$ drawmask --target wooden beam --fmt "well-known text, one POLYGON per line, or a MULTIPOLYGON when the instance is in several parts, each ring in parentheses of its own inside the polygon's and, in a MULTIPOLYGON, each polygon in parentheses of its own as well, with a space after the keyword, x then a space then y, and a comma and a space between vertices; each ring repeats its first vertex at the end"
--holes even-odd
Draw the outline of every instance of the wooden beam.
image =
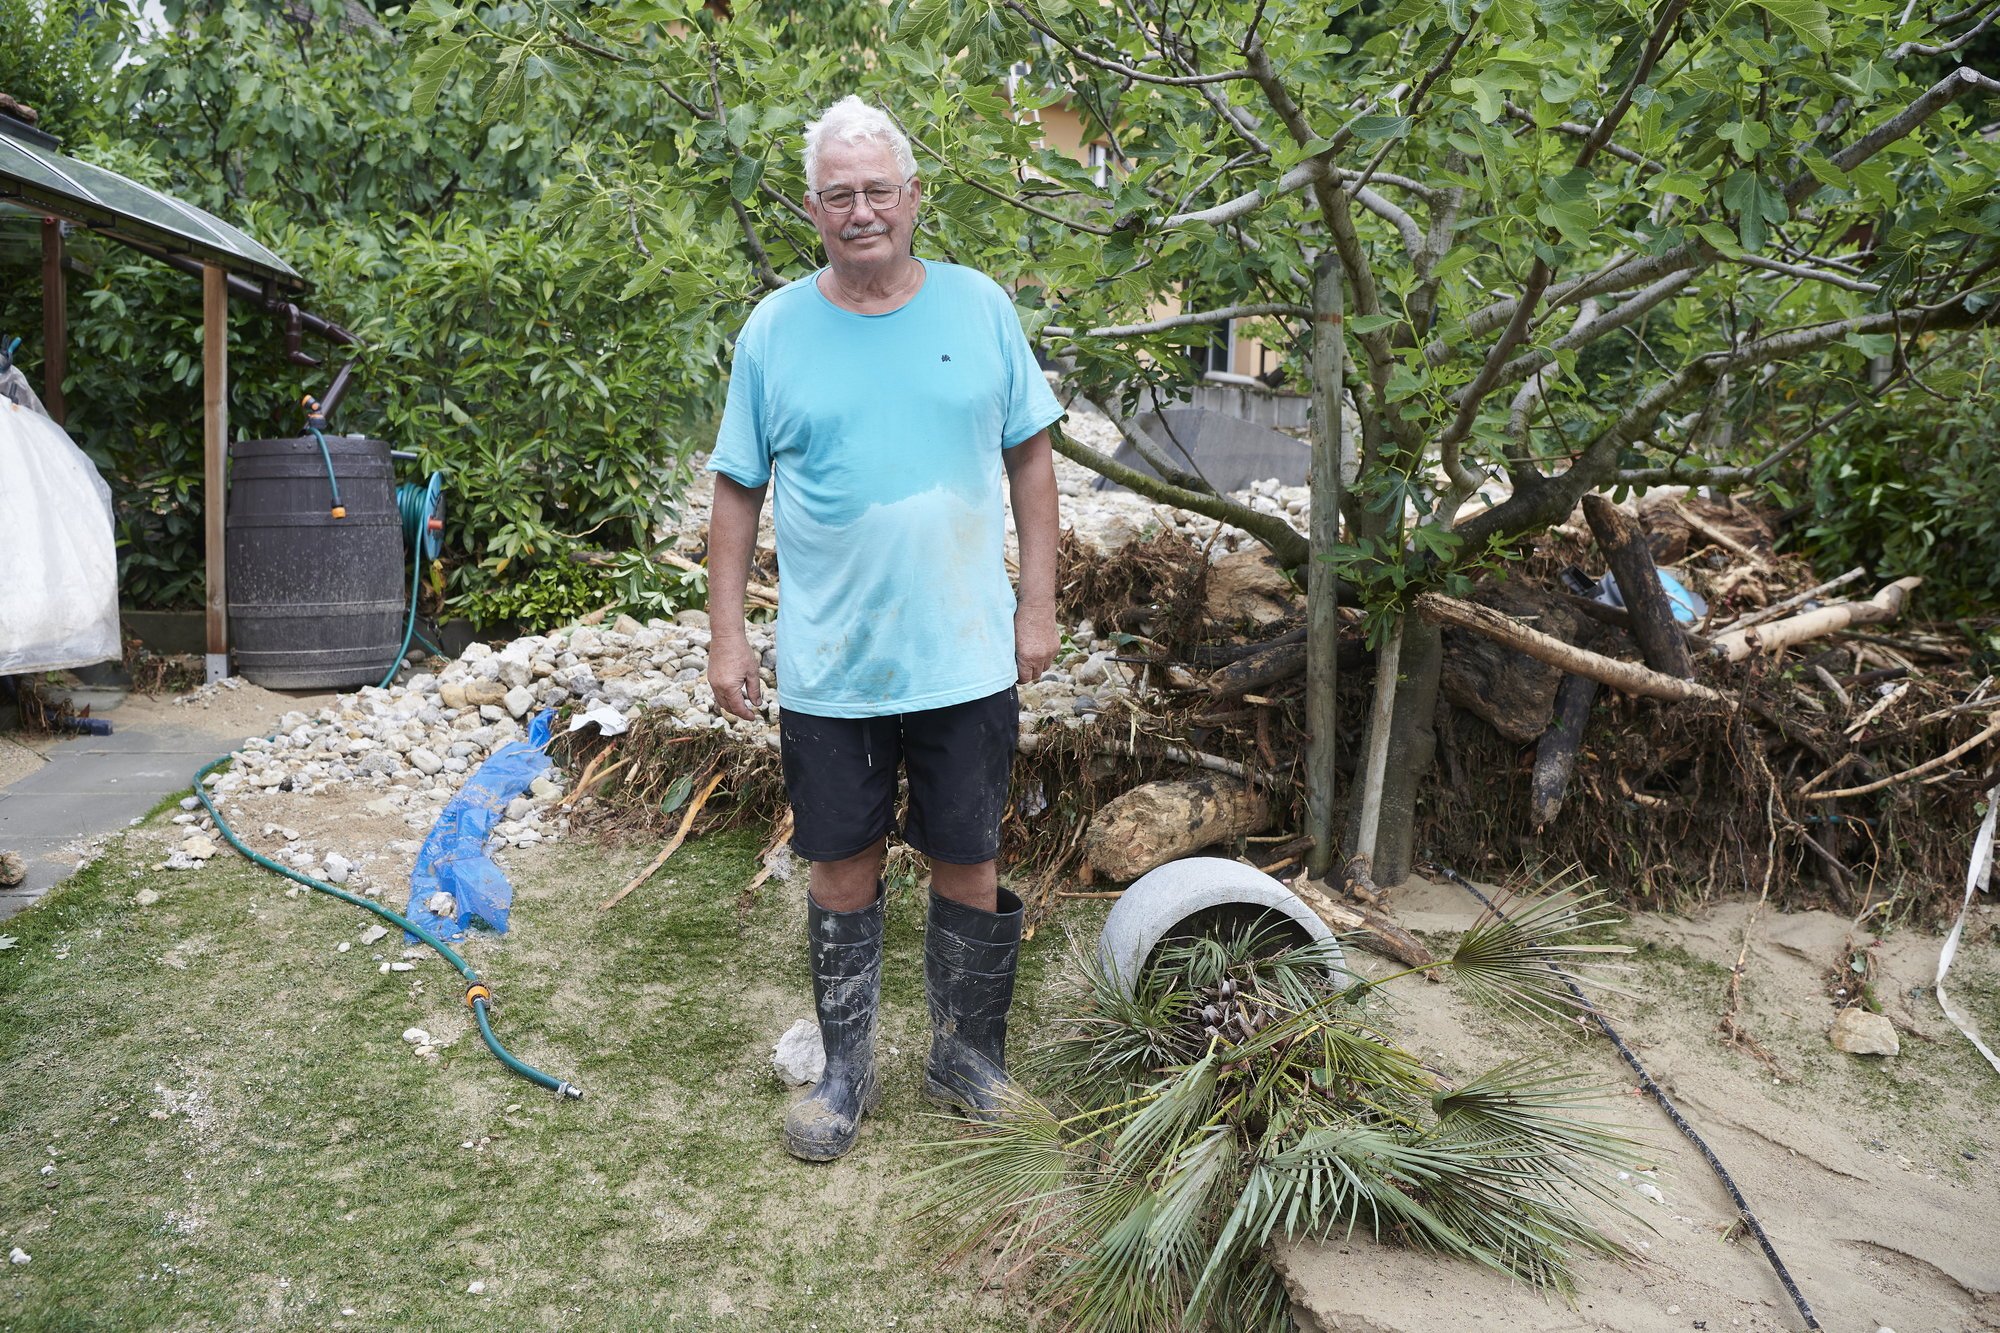
POLYGON ((207 636, 206 679, 212 682, 229 674, 229 647, 225 571, 226 468, 228 433, 228 291, 226 271, 217 265, 203 266, 203 340, 205 591, 207 636))
POLYGON ((41 398, 48 414, 59 425, 66 425, 66 400, 62 386, 67 372, 67 312, 62 223, 58 218, 44 217, 41 223, 44 382, 41 398))

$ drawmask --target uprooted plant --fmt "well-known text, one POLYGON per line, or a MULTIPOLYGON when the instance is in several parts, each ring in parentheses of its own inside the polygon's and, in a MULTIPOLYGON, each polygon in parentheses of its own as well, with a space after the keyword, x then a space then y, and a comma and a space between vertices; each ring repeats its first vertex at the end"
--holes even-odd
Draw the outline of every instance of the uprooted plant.
MULTIPOLYGON (((1604 1171, 1631 1160, 1629 1140, 1617 1126, 1573 1114, 1603 1101, 1604 1090, 1541 1056, 1508 1063, 1454 1086, 1374 1022, 1367 999, 1384 984, 1346 972, 1339 949, 1255 927, 1163 945, 1130 989, 1099 961, 1080 962, 1082 996, 1051 1038, 1020 1061, 1024 1086, 996 1123, 974 1125, 931 1171, 931 1215, 956 1224, 959 1253, 992 1245, 1003 1262, 1029 1268, 1074 1329, 1137 1332, 1170 1328, 1289 1329, 1287 1295, 1263 1253, 1273 1240, 1324 1238, 1357 1230, 1487 1266, 1548 1289, 1568 1291, 1575 1256, 1621 1253, 1584 1210, 1589 1198, 1617 1207, 1604 1171)), ((1552 963, 1587 970, 1623 948, 1585 939, 1614 918, 1597 894, 1576 883, 1484 916, 1438 964, 1481 999, 1518 1013, 1551 1017, 1574 1002, 1552 963)))

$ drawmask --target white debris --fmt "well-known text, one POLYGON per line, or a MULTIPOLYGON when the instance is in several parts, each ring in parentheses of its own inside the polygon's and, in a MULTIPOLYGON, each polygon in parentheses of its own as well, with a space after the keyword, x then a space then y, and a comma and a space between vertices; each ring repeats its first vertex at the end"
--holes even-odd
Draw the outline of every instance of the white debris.
POLYGON ((403 1031, 401 1035, 402 1041, 413 1046, 431 1044, 431 1035, 424 1029, 416 1027, 412 1027, 403 1031))
POLYGON ((438 891, 431 894, 425 901, 424 906, 426 911, 440 918, 454 918, 457 914, 457 903, 452 894, 444 891, 438 891))
POLYGON ((486 1285, 483 1280, 473 1280, 466 1289, 467 1294, 476 1295, 481 1295, 485 1293, 486 1285))
POLYGON ((597 725, 601 734, 606 737, 620 735, 628 729, 629 721, 617 708, 606 705, 599 705, 575 714, 570 719, 569 730, 574 732, 589 724, 597 725))
POLYGON ((32 1262, 32 1255, 17 1246, 10 1249, 9 1262, 16 1265, 24 1265, 32 1262))
POLYGON ((788 1088, 815 1084, 825 1072, 825 1057, 820 1030, 814 1019, 800 1018, 778 1039, 773 1050, 773 1069, 788 1088))
POLYGON ((390 933, 387 927, 379 924, 368 926, 359 936, 360 942, 365 946, 372 945, 383 939, 390 933))

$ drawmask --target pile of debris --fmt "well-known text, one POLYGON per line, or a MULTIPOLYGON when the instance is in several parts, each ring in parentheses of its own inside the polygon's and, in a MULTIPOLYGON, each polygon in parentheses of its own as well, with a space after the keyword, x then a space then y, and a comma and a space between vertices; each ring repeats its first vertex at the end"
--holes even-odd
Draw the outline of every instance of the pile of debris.
MULTIPOLYGON (((1860 571, 1822 582, 1799 559, 1774 555, 1775 524, 1749 509, 1661 487, 1630 511, 1596 500, 1466 602, 1426 595, 1418 611, 1449 626, 1436 730, 1441 771, 1419 810, 1418 846, 1440 860, 1495 874, 1547 860, 1576 865, 1624 888, 1634 905, 1682 905, 1773 879, 1774 899, 1857 911, 1895 898, 1896 911, 1931 917, 1982 778, 1975 732, 1995 709, 1961 639, 1902 626, 1888 639, 1909 584, 1873 591, 1860 571), (1908 795, 1920 789, 1928 815, 1917 820, 1908 795)), ((1199 845, 1231 845, 1278 872, 1302 857, 1304 598, 1248 533, 1120 490, 1100 489, 1095 473, 1058 458, 1065 527, 1058 562, 1063 651, 1043 678, 1024 687, 1015 803, 1006 820, 1006 853, 1036 906, 1119 843, 1177 856, 1199 845), (1167 804, 1128 828, 1133 805, 1099 820, 1105 805, 1148 782, 1172 782, 1167 804)), ((753 619, 750 640, 763 659, 767 706, 754 721, 718 711, 706 683, 707 615, 685 610, 673 621, 600 620, 467 653, 385 689, 363 689, 312 718, 296 712, 211 782, 218 798, 253 805, 266 793, 363 789, 370 811, 424 830, 470 771, 542 709, 560 710, 552 756, 567 770, 510 807, 496 834, 516 848, 559 836, 575 821, 648 835, 694 821, 782 827, 771 624, 753 619)), ((1354 611, 1343 610, 1338 789, 1350 780, 1373 669, 1354 611)), ((1305 490, 1262 481, 1236 498, 1303 528, 1310 510, 1305 490)), ((672 563, 699 561, 707 496, 697 488, 672 563)), ((1107 453, 1120 437, 1103 417, 1075 415, 1069 434, 1107 453)), ((756 576, 776 576, 768 514, 756 576)), ((1117 879, 1144 871, 1128 859, 1096 867, 1117 879)), ((776 590, 753 584, 753 602, 772 603, 776 590)))

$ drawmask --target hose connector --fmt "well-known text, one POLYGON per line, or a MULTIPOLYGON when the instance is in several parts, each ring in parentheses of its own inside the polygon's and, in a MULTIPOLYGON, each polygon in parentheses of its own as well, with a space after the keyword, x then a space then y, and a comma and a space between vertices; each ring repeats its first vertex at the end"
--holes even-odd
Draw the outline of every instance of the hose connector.
POLYGON ((568 1099, 581 1100, 584 1096, 583 1091, 566 1081, 562 1081, 556 1090, 559 1096, 568 1099))
POLYGON ((484 982, 474 982, 468 986, 465 997, 465 1003, 468 1009, 473 1009, 478 1001, 484 1000, 490 1009, 497 1007, 490 988, 484 982))

